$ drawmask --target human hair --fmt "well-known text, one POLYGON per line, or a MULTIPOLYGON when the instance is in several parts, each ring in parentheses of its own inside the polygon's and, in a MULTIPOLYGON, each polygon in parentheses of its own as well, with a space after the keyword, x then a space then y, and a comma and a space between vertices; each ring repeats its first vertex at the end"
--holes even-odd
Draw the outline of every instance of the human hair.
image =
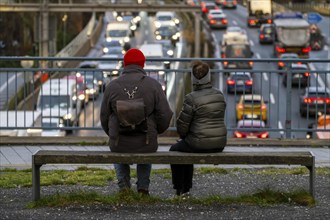
POLYGON ((197 61, 193 61, 191 67, 192 65, 192 73, 196 79, 201 79, 206 75, 208 74, 209 70, 209 66, 208 64, 198 60, 197 61))

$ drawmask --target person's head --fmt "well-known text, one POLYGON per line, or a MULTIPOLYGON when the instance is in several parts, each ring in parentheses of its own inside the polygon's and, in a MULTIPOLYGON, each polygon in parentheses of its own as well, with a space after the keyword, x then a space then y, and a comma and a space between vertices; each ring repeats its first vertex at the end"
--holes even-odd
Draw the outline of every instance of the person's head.
POLYGON ((143 53, 138 49, 136 48, 132 48, 127 51, 124 56, 124 66, 130 65, 132 64, 141 66, 143 69, 145 61, 145 57, 143 53))
POLYGON ((201 85, 205 84, 210 83, 211 79, 210 69, 208 64, 201 61, 193 61, 191 67, 192 65, 192 81, 193 85, 201 85))

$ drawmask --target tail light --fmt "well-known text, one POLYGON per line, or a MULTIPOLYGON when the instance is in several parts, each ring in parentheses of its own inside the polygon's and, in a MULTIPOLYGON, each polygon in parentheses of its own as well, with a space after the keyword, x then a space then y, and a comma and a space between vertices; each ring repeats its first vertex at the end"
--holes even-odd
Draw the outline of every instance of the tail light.
POLYGON ((266 37, 262 34, 260 34, 259 38, 262 39, 264 39, 266 37))
POLYGON ((228 65, 228 61, 224 61, 223 63, 226 67, 228 65))
POLYGON ((330 98, 326 98, 325 100, 326 104, 330 104, 330 98))
POLYGON ((225 1, 222 3, 225 5, 228 3, 225 1))
POLYGON ((208 15, 208 18, 211 19, 212 19, 212 15, 208 15))
POLYGON ((234 137, 238 138, 242 138, 246 137, 246 135, 238 131, 235 131, 234 133, 234 137))
POLYGON ((227 24, 228 23, 227 19, 222 19, 222 24, 227 24))
POLYGON ((238 104, 237 108, 240 109, 244 109, 244 106, 242 104, 238 104))
POLYGON ((278 66, 283 67, 285 66, 284 62, 278 62, 278 66))
POLYGON ((202 11, 204 13, 208 13, 208 9, 207 8, 203 8, 202 11))
POLYGON ((302 62, 297 62, 297 64, 302 64, 302 62))
POLYGON ((276 47, 276 51, 279 53, 285 53, 285 48, 276 47))
POLYGON ((230 85, 235 85, 235 80, 227 80, 227 84, 230 85))
POLYGON ((262 110, 266 110, 267 106, 266 108, 266 105, 262 105, 261 108, 262 110))
MULTIPOLYGON (((224 54, 221 55, 222 58, 226 58, 226 55, 224 54)), ((225 62, 226 62, 226 61, 225 60, 225 62)))
POLYGON ((258 137, 263 139, 268 138, 269 135, 268 132, 262 132, 262 133, 258 135, 258 137))
POLYGON ((216 20, 212 19, 211 21, 210 19, 210 24, 216 24, 216 20))
POLYGON ((268 24, 271 24, 272 22, 271 18, 270 20, 269 18, 267 21, 268 24))
POLYGON ((250 18, 249 23, 251 25, 253 25, 257 22, 255 20, 251 19, 250 18))
POLYGON ((253 61, 249 61, 249 65, 252 66, 253 66, 254 62, 253 61))
POLYGON ((305 77, 309 77, 310 75, 310 73, 309 72, 305 72, 304 75, 305 77))
POLYGON ((251 80, 247 80, 245 83, 246 85, 251 86, 253 85, 253 81, 251 80))
POLYGON ((303 53, 307 53, 311 51, 311 47, 306 47, 308 48, 302 48, 302 51, 303 53))
POLYGON ((233 1, 233 4, 236 5, 237 3, 237 1, 233 1))
POLYGON ((304 103, 312 103, 312 99, 310 98, 304 98, 304 103))

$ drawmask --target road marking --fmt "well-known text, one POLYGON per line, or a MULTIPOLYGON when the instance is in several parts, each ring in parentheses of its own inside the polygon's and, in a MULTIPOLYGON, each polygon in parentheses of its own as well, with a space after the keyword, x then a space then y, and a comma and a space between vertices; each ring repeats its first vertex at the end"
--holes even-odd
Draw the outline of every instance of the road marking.
MULTIPOLYGON (((317 75, 317 73, 313 73, 314 77, 317 79, 319 86, 324 87, 325 87, 325 84, 320 76, 317 75)), ((317 70, 316 69, 313 63, 309 63, 311 64, 309 65, 311 70, 313 71, 317 70)))
POLYGON ((271 92, 270 95, 271 104, 275 104, 275 99, 273 94, 271 92))
POLYGON ((0 88, 0 92, 1 94, 3 90, 7 88, 6 87, 10 85, 13 80, 15 80, 16 76, 18 79, 22 74, 23 73, 20 73, 16 74, 9 78, 7 83, 1 86, 0 88))
POLYGON ((265 81, 268 81, 268 77, 266 72, 263 72, 263 77, 265 81))
MULTIPOLYGON (((278 121, 278 125, 279 129, 283 129, 283 127, 280 121, 278 121)), ((284 132, 285 131, 280 131, 280 135, 281 133, 283 136, 284 132)))
POLYGON ((328 50, 328 46, 326 44, 324 47, 325 52, 326 51, 328 50))
MULTIPOLYGON (((173 91, 173 89, 176 77, 176 76, 175 72, 174 74, 170 79, 168 84, 167 85, 167 90, 169 91, 173 91)), ((176 44, 177 52, 177 56, 175 57, 180 58, 181 58, 182 54, 182 50, 183 46, 181 39, 180 41, 181 42, 176 44)), ((175 62, 174 67, 174 69, 179 69, 179 62, 175 62)), ((166 95, 167 95, 167 99, 171 98, 168 96, 170 96, 170 92, 167 92, 166 95)))
POLYGON ((251 39, 250 41, 250 45, 253 46, 254 46, 254 43, 251 39))
POLYGON ((259 53, 256 53, 256 56, 259 60, 261 57, 259 53))
POLYGON ((236 20, 233 20, 233 24, 235 25, 239 25, 238 24, 236 20))

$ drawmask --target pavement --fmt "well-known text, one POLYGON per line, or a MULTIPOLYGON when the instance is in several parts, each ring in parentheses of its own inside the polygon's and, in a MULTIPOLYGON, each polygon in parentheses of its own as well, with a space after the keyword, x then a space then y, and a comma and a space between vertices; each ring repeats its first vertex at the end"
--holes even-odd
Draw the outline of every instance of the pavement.
MULTIPOLYGON (((12 144, 10 145, 0 145, 0 169, 10 168, 23 169, 32 168, 32 154, 39 150, 48 150, 91 151, 108 151, 110 147, 106 146, 94 145, 87 146, 71 145, 53 144, 31 145, 27 144, 23 145, 19 144, 12 144)), ((315 155, 315 159, 316 167, 330 167, 330 149, 328 146, 322 147, 285 147, 267 146, 263 147, 257 146, 226 146, 224 152, 282 152, 297 151, 295 152, 310 151, 315 155)), ((88 165, 84 164, 74 165, 70 164, 66 165, 46 165, 42 166, 43 170, 59 169, 72 170, 78 167, 83 166, 88 166, 106 168, 112 168, 112 165, 88 165)), ((223 168, 235 168, 233 167, 249 168, 264 167, 268 165, 216 165, 223 168)), ((171 144, 160 144, 158 151, 168 151, 171 144)), ((153 168, 168 168, 170 165, 153 165, 153 168)), ((281 165, 281 167, 294 167, 292 166, 285 166, 281 165)), ((198 165, 201 166, 214 166, 212 165, 198 165)))

